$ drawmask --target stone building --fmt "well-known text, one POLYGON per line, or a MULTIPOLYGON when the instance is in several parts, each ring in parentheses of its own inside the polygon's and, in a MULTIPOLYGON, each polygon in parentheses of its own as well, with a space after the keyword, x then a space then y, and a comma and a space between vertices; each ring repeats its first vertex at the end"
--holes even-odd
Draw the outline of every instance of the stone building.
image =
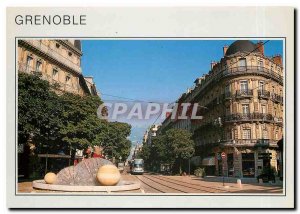
MULTIPOLYGON (((277 151, 277 143, 283 136, 283 113, 284 109, 283 98, 283 68, 282 57, 278 55, 271 57, 264 55, 264 46, 262 42, 255 44, 250 41, 243 40, 233 42, 229 47, 225 46, 223 50, 224 55, 219 62, 212 62, 209 73, 196 80, 194 89, 185 94, 183 102, 199 103, 197 115, 203 115, 203 120, 191 120, 191 131, 193 134, 196 146, 196 155, 202 158, 202 166, 206 168, 209 174, 230 176, 239 177, 255 177, 260 174, 265 167, 271 166, 278 170, 281 161, 277 151), (226 153, 226 159, 219 159, 221 151, 226 153)), ((173 126, 174 121, 169 121, 168 127, 173 126)), ((163 123, 168 123, 168 117, 163 123)))
POLYGON ((67 92, 82 95, 93 94, 94 88, 94 84, 92 78, 89 77, 85 78, 82 73, 81 64, 81 59, 82 53, 80 40, 50 40, 46 39, 38 40, 28 40, 22 39, 18 41, 18 72, 35 73, 37 72, 42 74, 41 78, 48 81, 52 84, 56 83, 59 85, 57 93, 62 93, 67 92))
MULTIPOLYGON (((101 95, 97 91, 96 86, 92 77, 84 77, 82 73, 81 64, 81 59, 82 53, 80 40, 50 40, 46 39, 38 40, 32 40, 23 39, 18 40, 17 59, 17 64, 18 72, 22 72, 30 74, 34 74, 37 73, 41 75, 41 79, 47 80, 51 84, 57 84, 56 93, 61 94, 68 92, 82 96, 91 95, 97 96, 101 95)), ((24 142, 18 143, 18 173, 21 178, 23 176, 27 178, 31 172, 28 167, 29 161, 24 160, 29 160, 29 156, 33 156, 35 148, 35 145, 30 138, 26 144, 24 142)), ((66 155, 54 154, 50 154, 56 158, 64 158, 60 162, 67 160, 66 155)), ((43 158, 45 154, 38 154, 38 158, 43 158)))
POLYGON ((157 131, 159 130, 160 126, 159 124, 153 124, 153 126, 152 124, 150 128, 149 126, 149 128, 145 133, 143 137, 143 143, 148 144, 146 145, 151 145, 152 143, 153 137, 154 139, 157 135, 157 131))

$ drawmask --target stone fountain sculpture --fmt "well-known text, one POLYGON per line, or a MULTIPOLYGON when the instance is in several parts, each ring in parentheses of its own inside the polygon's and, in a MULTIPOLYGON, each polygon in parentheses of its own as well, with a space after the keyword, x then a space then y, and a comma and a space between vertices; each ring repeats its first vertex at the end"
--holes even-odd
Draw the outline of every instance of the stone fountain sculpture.
POLYGON ((113 163, 108 160, 100 158, 92 158, 88 159, 85 159, 75 166, 70 166, 63 169, 56 175, 53 173, 46 173, 44 180, 37 180, 33 181, 33 187, 36 189, 41 189, 55 191, 78 192, 115 192, 135 190, 140 189, 140 183, 135 181, 128 181, 120 179, 121 176, 119 171, 113 163))
POLYGON ((67 167, 63 169, 57 174, 56 181, 54 184, 63 185, 84 186, 91 186, 100 185, 98 181, 96 176, 99 168, 102 166, 107 165, 112 165, 114 164, 110 161, 105 159, 99 158, 89 158, 91 159, 86 159, 75 166, 73 166, 67 167))

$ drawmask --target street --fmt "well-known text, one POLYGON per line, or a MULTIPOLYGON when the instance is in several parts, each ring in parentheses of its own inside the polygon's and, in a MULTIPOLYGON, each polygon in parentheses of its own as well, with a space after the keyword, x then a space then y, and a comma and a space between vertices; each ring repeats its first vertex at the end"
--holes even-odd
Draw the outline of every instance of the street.
POLYGON ((271 184, 260 184, 256 183, 250 184, 242 184, 242 188, 235 183, 227 183, 223 186, 223 182, 216 182, 204 180, 200 178, 193 176, 169 176, 155 175, 146 174, 142 175, 135 175, 135 178, 139 180, 141 184, 141 191, 144 191, 146 193, 204 193, 251 193, 275 193, 279 194, 283 192, 282 186, 271 184))
MULTIPOLYGON (((283 190, 282 186, 275 184, 261 184, 255 183, 247 184, 243 184, 240 186, 236 183, 230 183, 225 180, 224 187, 222 182, 216 181, 212 178, 208 178, 204 179, 193 176, 173 176, 157 175, 146 173, 141 175, 122 174, 122 180, 139 182, 141 186, 140 190, 127 191, 123 192, 116 192, 110 194, 126 194, 130 193, 155 194, 163 194, 167 193, 176 194, 218 194, 251 193, 256 193, 261 194, 265 193, 270 194, 282 194, 283 190)), ((22 182, 18 184, 18 192, 21 193, 57 193, 63 193, 56 191, 49 191, 34 189, 32 187, 32 182, 22 182)))

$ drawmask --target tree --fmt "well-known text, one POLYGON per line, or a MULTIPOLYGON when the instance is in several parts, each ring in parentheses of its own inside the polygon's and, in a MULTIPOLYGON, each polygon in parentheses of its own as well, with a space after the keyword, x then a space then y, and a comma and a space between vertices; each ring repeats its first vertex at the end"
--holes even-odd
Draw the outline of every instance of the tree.
POLYGON ((169 147, 173 154, 173 157, 179 161, 179 171, 181 174, 182 170, 182 160, 185 160, 191 158, 194 154, 195 150, 194 146, 194 142, 192 139, 192 135, 189 131, 182 129, 171 129, 166 132, 166 143, 171 147, 169 147))
POLYGON ((194 141, 190 138, 192 137, 191 133, 186 130, 180 129, 170 129, 163 134, 162 134, 152 139, 151 145, 144 145, 141 155, 145 161, 145 164, 149 165, 153 169, 159 169, 161 164, 166 164, 171 165, 175 172, 178 170, 181 174, 182 170, 182 161, 191 158, 194 154, 195 151, 194 146, 194 141), (176 169, 175 163, 179 162, 179 169, 176 169))
POLYGON ((105 131, 105 134, 99 133, 98 138, 98 139, 102 139, 101 144, 100 144, 103 148, 105 153, 107 153, 118 158, 121 156, 123 159, 128 156, 130 151, 131 143, 127 138, 130 134, 131 130, 131 126, 130 125, 126 123, 116 122, 110 122, 107 127, 105 131))
POLYGON ((23 143, 27 142, 30 137, 35 139, 36 141, 44 143, 47 142, 52 141, 52 142, 59 138, 59 130, 57 124, 61 124, 61 120, 60 116, 62 112, 62 107, 60 104, 58 97, 54 92, 52 86, 50 86, 48 82, 40 79, 40 75, 31 75, 24 73, 20 73, 18 76, 18 137, 19 143, 23 143))
POLYGON ((99 145, 98 139, 100 135, 98 134, 106 131, 107 122, 99 119, 96 112, 98 107, 102 102, 100 98, 96 96, 81 96, 69 93, 66 93, 60 96, 63 107, 62 122, 60 125, 60 133, 62 136, 62 140, 66 144, 62 147, 70 147, 72 150, 85 148, 89 146, 95 145, 99 145))

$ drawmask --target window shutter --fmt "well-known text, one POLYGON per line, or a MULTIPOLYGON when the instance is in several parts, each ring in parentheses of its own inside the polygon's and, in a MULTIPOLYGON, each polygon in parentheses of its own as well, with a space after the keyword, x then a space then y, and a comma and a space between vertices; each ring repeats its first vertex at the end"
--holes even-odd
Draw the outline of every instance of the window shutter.
POLYGON ((233 103, 233 111, 232 109, 233 113, 237 113, 237 103, 233 103))
POLYGON ((238 139, 238 130, 236 128, 234 131, 234 139, 238 139))
POLYGON ((273 106, 272 108, 272 103, 269 103, 268 106, 268 114, 272 114, 272 112, 273 106))
POLYGON ((258 102, 254 102, 254 111, 257 112, 258 112, 258 102))

